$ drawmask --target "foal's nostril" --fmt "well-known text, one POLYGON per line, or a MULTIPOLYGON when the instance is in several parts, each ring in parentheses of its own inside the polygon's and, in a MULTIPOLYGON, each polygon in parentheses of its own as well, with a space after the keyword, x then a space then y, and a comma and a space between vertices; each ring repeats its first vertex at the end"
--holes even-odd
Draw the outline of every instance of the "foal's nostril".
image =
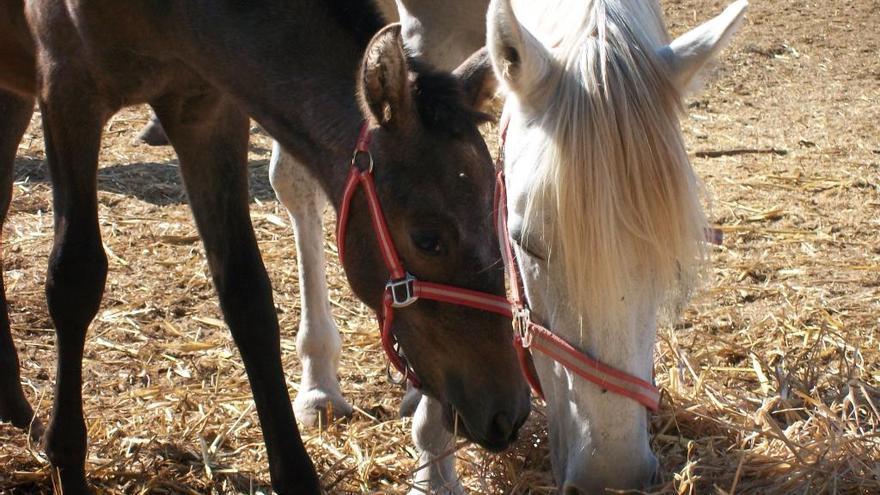
POLYGON ((493 419, 492 432, 495 439, 502 440, 506 440, 510 439, 514 431, 514 425, 510 418, 503 413, 497 413, 493 419))

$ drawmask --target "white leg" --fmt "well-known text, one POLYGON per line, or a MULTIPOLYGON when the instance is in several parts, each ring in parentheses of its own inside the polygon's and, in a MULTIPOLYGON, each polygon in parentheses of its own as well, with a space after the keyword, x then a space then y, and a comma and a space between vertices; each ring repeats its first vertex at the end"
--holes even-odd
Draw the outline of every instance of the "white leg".
POLYGON ((297 252, 302 312, 296 342, 303 369, 299 391, 294 401, 294 410, 297 417, 304 425, 315 426, 319 420, 326 421, 329 415, 336 417, 349 416, 352 412, 352 407, 342 396, 337 376, 341 347, 341 339, 331 314, 326 279, 323 246, 323 229, 321 219, 326 199, 317 183, 303 166, 282 150, 279 144, 275 141, 270 164, 270 182, 277 196, 288 210, 294 229, 297 252))
POLYGON ((408 382, 406 383, 406 391, 401 403, 399 410, 400 417, 410 417, 414 415, 419 404, 422 398, 422 393, 408 382))
POLYGON ((441 495, 459 495, 465 493, 455 471, 455 456, 450 452, 455 444, 455 438, 445 427, 442 420, 443 408, 441 403, 423 394, 414 416, 412 435, 414 443, 419 451, 419 457, 417 467, 422 468, 415 472, 413 483, 414 487, 408 494, 415 495, 427 493, 441 495))

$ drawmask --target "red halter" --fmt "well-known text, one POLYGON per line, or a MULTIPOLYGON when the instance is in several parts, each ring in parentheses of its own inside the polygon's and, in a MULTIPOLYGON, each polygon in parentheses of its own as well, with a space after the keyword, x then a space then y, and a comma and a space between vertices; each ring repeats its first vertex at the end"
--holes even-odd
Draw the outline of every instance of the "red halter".
POLYGON ((382 344, 391 364, 416 387, 420 387, 420 383, 391 331, 394 310, 406 307, 421 298, 479 309, 511 317, 511 308, 506 298, 490 294, 447 285, 427 282, 419 280, 405 269, 400 259, 385 220, 377 194, 372 172, 373 160, 369 150, 371 136, 368 124, 363 123, 352 159, 350 171, 345 187, 338 217, 337 238, 340 260, 344 257, 346 228, 352 199, 358 188, 362 187, 367 202, 378 244, 390 276, 384 291, 382 312, 378 316, 381 327, 382 344), (359 158, 365 159, 366 163, 359 163, 359 158))
POLYGON ((659 409, 660 390, 651 383, 609 366, 580 351, 547 329, 532 320, 528 303, 525 297, 521 273, 512 247, 507 228, 507 199, 503 165, 503 151, 507 127, 506 122, 502 121, 502 148, 497 165, 495 201, 495 223, 510 286, 510 304, 512 308, 515 343, 522 370, 533 389, 543 400, 543 393, 539 381, 530 365, 528 353, 529 349, 538 351, 557 362, 578 376, 604 389, 632 399, 643 405, 652 412, 659 409))

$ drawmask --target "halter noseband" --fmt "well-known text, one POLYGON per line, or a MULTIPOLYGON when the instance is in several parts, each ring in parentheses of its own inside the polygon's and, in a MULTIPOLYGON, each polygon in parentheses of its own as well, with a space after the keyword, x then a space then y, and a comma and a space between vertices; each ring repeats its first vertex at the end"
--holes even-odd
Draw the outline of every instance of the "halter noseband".
POLYGON ((386 222, 376 190, 373 175, 373 159, 369 149, 371 133, 366 121, 362 126, 352 158, 350 170, 345 187, 338 217, 337 240, 340 260, 344 258, 346 229, 353 196, 358 189, 362 188, 368 207, 377 241, 385 264, 390 274, 384 292, 381 313, 377 315, 381 328, 382 345, 391 365, 417 388, 422 384, 411 367, 391 330, 395 309, 405 308, 420 299, 426 299, 473 308, 511 317, 510 305, 506 298, 487 293, 441 284, 422 281, 406 270, 401 261, 386 222))
POLYGON ((507 120, 502 118, 501 150, 496 166, 495 224, 510 287, 509 292, 514 331, 514 341, 523 373, 536 393, 543 399, 543 393, 540 383, 529 362, 529 350, 538 351, 582 378, 595 384, 603 389, 634 400, 653 412, 659 410, 660 392, 655 385, 632 375, 607 365, 580 351, 545 327, 532 320, 528 302, 524 295, 523 280, 509 236, 507 222, 507 198, 504 171, 504 148, 507 130, 507 120))

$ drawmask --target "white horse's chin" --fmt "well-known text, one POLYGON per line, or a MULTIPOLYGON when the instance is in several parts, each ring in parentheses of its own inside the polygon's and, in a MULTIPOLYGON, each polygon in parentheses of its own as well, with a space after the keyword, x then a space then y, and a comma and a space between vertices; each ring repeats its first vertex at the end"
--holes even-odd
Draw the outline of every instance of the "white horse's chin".
POLYGON ((550 447, 555 474, 563 493, 587 494, 592 493, 602 493, 606 489, 641 489, 650 484, 656 472, 658 462, 650 447, 646 413, 643 407, 628 399, 603 392, 590 384, 576 384, 580 379, 576 378, 567 380, 573 387, 568 390, 560 390, 557 386, 552 391, 545 389, 550 427, 550 447))
POLYGON ((610 490, 640 490, 653 484, 656 477, 658 463, 656 457, 646 448, 646 453, 625 457, 621 460, 611 460, 603 459, 598 463, 590 463, 588 469, 584 469, 583 464, 577 464, 582 460, 577 458, 569 459, 566 469, 566 474, 560 478, 561 493, 568 495, 595 494, 606 493, 610 490))
MULTIPOLYGON (((609 392, 571 372, 540 352, 533 352, 535 364, 544 392, 550 429, 550 447, 555 474, 563 493, 602 493, 601 488, 630 489, 643 488, 652 481, 658 461, 650 449, 647 411, 643 405, 629 398, 609 392)), ((627 314, 620 318, 620 325, 613 328, 592 328, 590 322, 571 311, 559 266, 531 258, 527 252, 517 248, 517 255, 523 267, 525 290, 532 308, 532 316, 553 330, 558 336, 606 364, 647 381, 652 381, 655 304, 645 298, 638 298, 635 291, 627 301, 627 314)))

